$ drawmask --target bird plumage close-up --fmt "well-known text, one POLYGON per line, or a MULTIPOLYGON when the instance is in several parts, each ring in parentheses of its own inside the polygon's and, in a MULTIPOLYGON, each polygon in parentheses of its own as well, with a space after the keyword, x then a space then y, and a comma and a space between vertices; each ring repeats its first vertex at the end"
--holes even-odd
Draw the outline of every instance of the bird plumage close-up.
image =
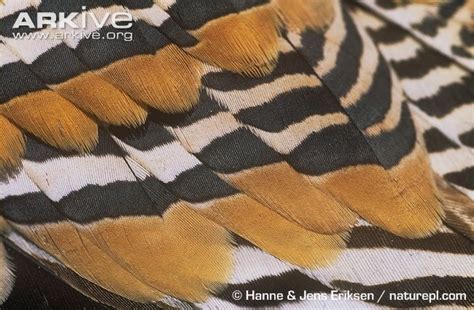
POLYGON ((0 309, 222 309, 261 308, 294 309, 363 309, 404 308, 467 309, 474 303, 474 0, 0 0, 0 283, 0 309))

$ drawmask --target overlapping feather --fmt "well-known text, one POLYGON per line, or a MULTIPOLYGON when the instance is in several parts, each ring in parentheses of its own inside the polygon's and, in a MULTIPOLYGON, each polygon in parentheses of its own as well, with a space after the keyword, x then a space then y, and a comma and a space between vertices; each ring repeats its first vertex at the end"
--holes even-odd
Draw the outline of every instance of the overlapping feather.
MULTIPOLYGON (((284 292, 289 290, 327 292, 334 288, 365 292, 400 286, 416 291, 432 287, 434 282, 463 284, 474 276, 467 268, 473 245, 440 225, 445 209, 449 226, 469 235, 469 199, 435 181, 421 133, 427 141, 432 163, 436 166, 427 127, 448 130, 428 116, 422 130, 416 128, 408 104, 417 105, 404 78, 370 30, 354 8, 336 1, 273 1, 202 3, 198 1, 100 1, 92 1, 87 9, 102 17, 107 12, 128 11, 134 16, 133 40, 62 40, 28 42, 12 38, 9 26, 18 10, 76 11, 78 3, 51 1, 15 3, 7 2, 1 13, 2 88, 0 125, 10 133, 0 139, 0 170, 7 179, 0 184, 1 214, 7 221, 3 228, 5 238, 47 267, 60 273, 64 280, 97 301, 118 307, 158 305, 185 308, 195 304, 205 308, 239 306, 294 306, 289 299, 278 305, 231 299, 234 289, 284 292), (421 272, 408 262, 390 278, 383 270, 397 261, 402 263, 407 255, 416 261, 437 260, 421 272), (444 243, 438 250, 428 245, 437 240, 444 243), (360 221, 355 226, 358 216, 389 232, 360 221), (449 268, 447 261, 455 262, 460 268, 449 268)), ((107 24, 101 29, 87 29, 103 33, 114 30, 107 24)), ((354 307, 367 304, 352 301, 354 307)), ((386 305, 400 306, 385 299, 386 305)), ((297 306, 313 306, 308 301, 297 306)))

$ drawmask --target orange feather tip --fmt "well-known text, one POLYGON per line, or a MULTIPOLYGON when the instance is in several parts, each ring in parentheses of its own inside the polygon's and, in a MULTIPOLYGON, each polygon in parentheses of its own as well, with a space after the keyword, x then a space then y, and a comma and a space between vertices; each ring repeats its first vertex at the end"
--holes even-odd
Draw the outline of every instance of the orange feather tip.
POLYGON ((230 71, 256 77, 265 76, 274 70, 279 53, 279 45, 280 29, 283 25, 294 31, 301 31, 308 27, 317 28, 323 28, 329 25, 334 16, 334 9, 331 1, 321 0, 275 0, 268 4, 257 6, 238 13, 233 13, 210 21, 200 28, 191 32, 199 41, 198 45, 185 49, 192 55, 205 62, 230 71))
POLYGON ((181 49, 175 45, 171 45, 159 50, 153 59, 153 63, 157 72, 161 77, 159 88, 161 101, 154 107, 168 113, 180 113, 188 111, 198 102, 201 85, 201 77, 204 72, 203 65, 200 61, 187 54, 181 49))
POLYGON ((436 186, 433 172, 431 168, 428 156, 423 145, 417 143, 412 152, 403 158, 398 165, 389 170, 390 177, 395 181, 397 194, 399 194, 408 206, 408 210, 412 210, 411 218, 407 218, 405 228, 407 237, 418 238, 429 236, 436 232, 439 228, 445 216, 440 200, 440 194, 436 186), (414 226, 409 227, 410 223, 414 226))
POLYGON ((305 229, 297 224, 288 220, 245 195, 239 194, 206 203, 204 207, 199 206, 196 210, 211 220, 217 223, 252 243, 259 248, 280 259, 304 268, 313 268, 327 265, 334 261, 345 247, 344 235, 331 235, 317 234, 305 229))
POLYGON ((54 89, 58 94, 70 101, 79 108, 95 117, 102 122, 114 125, 132 127, 138 127, 146 122, 147 112, 145 108, 136 103, 123 92, 110 84, 92 72, 87 72, 60 84, 55 86, 54 89))
POLYGON ((269 208, 280 214, 286 218, 313 232, 323 234, 334 234, 343 232, 349 230, 357 221, 357 215, 345 206, 344 206, 331 195, 320 190, 315 183, 310 183, 308 179, 298 173, 286 164, 280 163, 272 165, 249 169, 231 176, 224 176, 229 183, 238 188, 269 208))
POLYGON ((8 259, 7 252, 2 241, 0 244, 0 303, 4 303, 9 296, 13 288, 15 278, 14 273, 12 270, 12 266, 8 259))
POLYGON ((459 232, 460 232, 472 240, 474 240, 474 202, 466 195, 447 183, 446 181, 439 176, 436 176, 436 184, 439 191, 443 210, 445 211, 446 215, 445 221, 446 225, 459 232))
POLYGON ((92 225, 92 233, 101 235, 102 248, 109 247, 112 252, 129 266, 129 270, 143 282, 152 287, 158 288, 162 293, 192 302, 201 302, 207 299, 211 293, 219 290, 229 279, 233 264, 232 245, 227 231, 202 217, 192 210, 184 206, 175 205, 164 214, 163 218, 154 217, 125 218, 120 220, 106 221, 92 225), (184 283, 181 279, 188 279, 184 283), (132 238, 131 242, 127 241, 132 238))
POLYGON ((9 231, 11 229, 8 222, 4 219, 6 218, 0 217, 0 233, 5 233, 9 231))
POLYGON ((72 104, 52 91, 44 90, 17 97, 0 107, 0 113, 22 129, 30 133, 39 138, 46 143, 66 151, 83 152, 89 152, 94 148, 98 140, 98 129, 97 124, 72 104))
POLYGON ((419 155, 419 150, 415 149, 412 153, 405 158, 394 168, 387 170, 380 166, 372 165, 363 165, 345 168, 338 171, 322 176, 322 187, 345 202, 365 220, 394 234, 407 238, 421 238, 432 234, 438 230, 443 217, 443 213, 438 198, 438 194, 433 182, 430 169, 427 165, 426 159, 419 155))
POLYGON ((185 112, 189 110, 197 103, 201 84, 202 64, 174 45, 169 45, 159 50, 155 55, 144 55, 132 57, 117 62, 105 68, 98 71, 99 75, 126 93, 137 102, 142 103, 166 113, 174 113, 185 112))
POLYGON ((191 32, 199 41, 198 45, 185 49, 192 55, 205 62, 230 71, 244 74, 255 77, 263 76, 270 73, 274 68, 278 55, 278 42, 279 34, 278 23, 278 18, 273 9, 269 5, 256 7, 239 13, 233 13, 217 19, 210 21, 199 29, 191 32))
POLYGON ((284 25, 292 32, 302 32, 305 28, 322 29, 328 27, 334 18, 335 13, 333 1, 323 0, 274 0, 272 3, 279 17, 284 25))
POLYGON ((58 260, 68 268, 87 280, 111 292, 121 296, 128 297, 132 300, 145 303, 151 300, 158 300, 164 297, 164 294, 156 289, 150 287, 142 282, 115 261, 108 253, 101 249, 93 237, 87 230, 79 230, 68 222, 62 222, 42 225, 28 226, 24 225, 12 224, 13 227, 33 243, 58 260))
POLYGON ((0 178, 5 175, 8 175, 17 171, 20 166, 21 168, 21 160, 24 154, 25 150, 25 139, 21 131, 13 124, 9 120, 2 116, 0 116, 0 132, 2 133, 0 136, 0 178))
POLYGON ((142 216, 100 220, 86 225, 74 225, 68 222, 31 226, 23 226, 15 225, 22 233, 59 260, 66 266, 88 280, 114 293, 134 301, 146 303, 158 302, 168 295, 191 302, 203 302, 213 293, 217 292, 229 281, 234 264, 232 239, 227 230, 208 220, 182 203, 175 203, 161 216, 142 216))

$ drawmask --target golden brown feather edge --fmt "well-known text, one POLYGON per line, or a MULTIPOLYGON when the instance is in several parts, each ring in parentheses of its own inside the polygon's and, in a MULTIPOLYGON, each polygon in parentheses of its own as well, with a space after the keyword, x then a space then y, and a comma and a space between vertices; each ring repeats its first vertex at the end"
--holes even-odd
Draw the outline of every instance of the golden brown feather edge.
POLYGON ((440 193, 442 204, 446 217, 444 221, 447 226, 456 231, 461 233, 470 239, 474 241, 474 202, 467 196, 448 183, 440 176, 436 174, 436 183, 440 193))
MULTIPOLYGON (((317 0, 304 1, 274 0, 267 4, 229 15, 210 21, 193 34, 201 41, 195 46, 183 49, 171 44, 161 49, 154 55, 140 55, 119 60, 99 70, 86 72, 73 79, 46 89, 18 96, 0 105, 0 124, 2 131, 10 134, 0 138, 0 173, 5 174, 18 168, 24 150, 24 138, 20 131, 25 131, 34 135, 48 144, 68 152, 88 153, 97 145, 98 123, 136 127, 144 123, 147 116, 147 106, 168 113, 177 113, 189 111, 197 102, 201 85, 201 78, 203 73, 202 61, 236 72, 256 76, 262 76, 271 72, 278 57, 278 41, 282 27, 298 30, 306 27, 325 28, 334 16, 331 1, 317 0), (95 94, 92 99, 90 93, 95 94)), ((9 53, 8 58, 15 56, 1 43, 2 53, 9 53)))

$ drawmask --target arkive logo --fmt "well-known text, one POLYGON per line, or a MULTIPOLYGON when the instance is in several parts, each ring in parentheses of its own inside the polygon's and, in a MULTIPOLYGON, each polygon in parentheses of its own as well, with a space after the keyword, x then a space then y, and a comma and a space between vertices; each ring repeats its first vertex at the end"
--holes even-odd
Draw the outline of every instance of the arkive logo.
POLYGON ((17 29, 22 27, 26 27, 32 29, 41 29, 45 27, 49 27, 53 29, 63 29, 67 28, 78 29, 85 29, 91 26, 99 29, 109 24, 116 29, 128 29, 132 27, 133 23, 133 18, 131 14, 127 12, 106 12, 98 16, 92 12, 87 12, 85 6, 82 7, 83 12, 74 12, 67 14, 63 12, 56 13, 54 12, 37 12, 32 19, 28 12, 21 12, 18 16, 13 26, 13 29, 17 29))

